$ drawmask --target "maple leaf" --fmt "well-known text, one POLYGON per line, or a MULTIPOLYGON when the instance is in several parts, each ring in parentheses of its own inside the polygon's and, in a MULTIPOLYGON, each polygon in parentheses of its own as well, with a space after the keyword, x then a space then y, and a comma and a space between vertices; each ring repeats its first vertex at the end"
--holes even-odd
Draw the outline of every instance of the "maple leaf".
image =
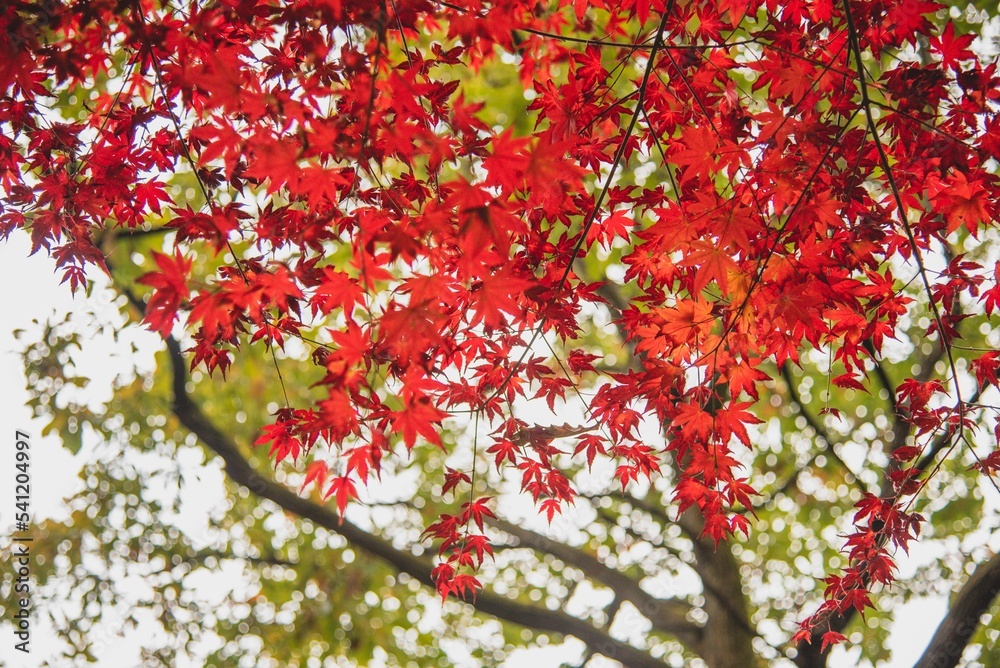
POLYGON ((1000 472, 1000 449, 996 449, 984 457, 979 458, 970 468, 976 470, 985 475, 994 475, 1000 472))
POLYGON ((495 201, 488 193, 477 187, 470 186, 462 181, 448 201, 449 206, 457 209, 460 222, 458 229, 458 244, 462 252, 460 267, 471 275, 478 275, 477 271, 488 258, 496 257, 507 258, 510 252, 510 236, 517 234, 523 224, 495 201))
POLYGON ((840 643, 846 641, 847 637, 837 631, 828 631, 823 634, 822 637, 820 652, 823 653, 827 650, 827 648, 840 643))
POLYGON ((870 597, 864 589, 856 588, 844 593, 841 603, 841 610, 844 611, 853 608, 863 616, 866 609, 874 606, 871 603, 870 597))
POLYGON ((484 517, 489 518, 496 518, 495 514, 485 505, 491 500, 491 497, 481 497, 473 501, 463 504, 460 518, 463 523, 470 520, 481 530, 483 529, 484 517))
POLYGON ((468 596, 475 599, 475 595, 482 587, 481 582, 473 576, 468 574, 460 574, 453 577, 448 584, 447 591, 442 594, 443 600, 447 595, 451 594, 463 600, 468 596))
POLYGON ((960 61, 973 59, 974 55, 969 49, 974 39, 974 35, 968 34, 956 37, 955 32, 954 22, 949 20, 940 34, 930 38, 929 43, 932 51, 940 55, 944 66, 958 69, 960 61))
POLYGON ((782 68, 776 72, 771 84, 774 95, 778 98, 788 97, 791 104, 798 104, 814 86, 815 80, 815 73, 809 63, 796 59, 790 61, 787 67, 782 68))
POLYGON ((233 203, 222 207, 213 207, 210 214, 195 212, 189 208, 173 208, 174 218, 168 224, 178 230, 178 238, 182 240, 204 239, 211 241, 216 252, 221 251, 227 244, 230 234, 238 229, 241 221, 246 219, 250 216, 233 203))
POLYGON ((562 514, 561 502, 557 499, 545 499, 540 506, 540 510, 545 514, 547 519, 550 524, 556 514, 562 514))
POLYGON ((511 268, 505 267, 493 275, 485 277, 472 288, 473 302, 473 312, 469 325, 475 325, 481 322, 489 329, 494 330, 506 324, 507 320, 504 313, 515 316, 521 312, 517 298, 534 285, 533 281, 518 277, 511 268))
POLYGON ((812 639, 812 633, 810 628, 801 628, 792 636, 792 642, 796 644, 803 643, 810 644, 812 639))
POLYGON ((703 179, 716 170, 719 144, 718 138, 711 126, 706 124, 685 129, 682 136, 682 143, 677 146, 684 146, 671 154, 671 160, 683 167, 681 182, 703 179))
POLYGON ((894 460, 901 461, 909 461, 915 458, 921 454, 922 448, 914 446, 900 446, 892 451, 890 455, 894 460))
POLYGON ((738 272, 738 266, 729 254, 712 242, 696 241, 691 243, 691 249, 678 266, 689 266, 695 269, 691 292, 694 295, 698 295, 711 282, 715 281, 724 295, 728 294, 729 282, 729 272, 738 272))
POLYGON ((530 142, 530 138, 514 138, 512 128, 493 138, 493 152, 483 160, 483 166, 488 175, 485 184, 489 186, 500 186, 503 191, 511 192, 520 188, 524 180, 525 173, 530 165, 531 159, 528 149, 530 142))
POLYGON ((749 522, 745 516, 738 514, 732 516, 730 519, 730 525, 729 532, 734 534, 738 531, 744 534, 744 536, 749 537, 750 533, 750 526, 749 522))
POLYGON ((280 189, 290 179, 297 179, 298 163, 301 153, 301 148, 297 143, 289 139, 260 141, 253 146, 254 157, 249 168, 245 172, 247 176, 254 178, 261 182, 268 181, 268 192, 274 192, 280 189))
POLYGON ((432 569, 431 576, 435 582, 439 593, 441 594, 443 600, 447 598, 452 580, 453 580, 455 571, 454 566, 449 562, 441 562, 432 569))
MULTIPOLYGON (((759 493, 743 479, 735 479, 726 483, 725 488, 726 494, 736 502, 740 504, 756 516, 753 512, 753 504, 751 498, 759 493)), ((746 533, 748 525, 743 521, 738 523, 743 531, 746 533)))
POLYGON ((517 456, 520 451, 521 447, 509 440, 505 439, 498 439, 491 447, 487 449, 487 453, 495 455, 495 464, 499 467, 504 461, 508 461, 513 464, 517 464, 517 456))
POLYGON ((555 410, 555 403, 556 399, 565 399, 565 389, 573 386, 572 382, 563 378, 551 377, 540 380, 540 387, 534 398, 544 397, 550 410, 555 410))
POLYGON ((680 301, 675 308, 661 309, 657 313, 661 318, 663 323, 660 328, 661 332, 668 337, 676 344, 688 341, 697 336, 703 336, 709 332, 714 325, 715 319, 712 314, 713 307, 711 302, 692 299, 680 301))
POLYGON ((626 211, 615 211, 611 215, 596 223, 589 230, 587 236, 587 242, 597 241, 606 248, 610 248, 615 238, 628 239, 630 230, 634 225, 634 221, 626 211))
POLYGON ((746 363, 741 363, 730 369, 727 373, 731 396, 735 398, 739 397, 741 393, 745 392, 755 400, 759 400, 759 394, 757 388, 757 383, 768 379, 768 375, 762 371, 746 363))
POLYGON ((165 190, 163 183, 155 180, 135 184, 133 191, 136 204, 141 208, 145 209, 152 213, 160 213, 162 209, 162 204, 171 202, 172 200, 165 190))
POLYGON ((319 284, 310 300, 315 313, 329 314, 334 308, 341 308, 347 318, 351 317, 355 306, 364 302, 364 294, 363 290, 356 280, 351 278, 346 272, 340 271, 332 267, 324 267, 319 284))
POLYGON ((471 478, 465 472, 456 470, 448 467, 445 474, 445 482, 442 488, 442 494, 449 492, 462 482, 471 484, 471 478))
POLYGON ((579 350, 572 350, 566 359, 567 365, 573 373, 580 374, 595 370, 593 362, 602 358, 604 356, 589 353, 579 350))
POLYGON ((639 476, 639 471, 636 466, 622 465, 615 470, 615 476, 619 481, 624 494, 630 482, 637 481, 639 476))
POLYGON ((997 371, 1000 366, 1000 352, 996 351, 991 351, 972 361, 971 365, 976 377, 977 382, 980 387, 984 387, 987 385, 998 385, 998 380, 997 371))
POLYGON ((173 257, 153 251, 153 257, 160 271, 147 273, 138 279, 139 283, 153 287, 154 292, 146 306, 145 321, 153 330, 158 332, 164 337, 169 336, 177 317, 177 312, 189 294, 187 279, 192 267, 192 261, 183 257, 176 249, 173 257))
POLYGON ((732 402, 727 406, 717 411, 714 417, 715 421, 715 428, 723 442, 727 441, 730 435, 735 435, 748 449, 751 445, 749 436, 745 424, 761 424, 762 420, 745 410, 754 404, 750 402, 732 402))
POLYGON ((676 499, 678 500, 678 515, 682 514, 686 509, 692 506, 700 506, 706 496, 708 489, 701 483, 691 478, 685 478, 678 483, 674 491, 676 499))
POLYGON ((472 534, 466 537, 464 549, 467 553, 475 554, 477 560, 481 565, 486 555, 493 556, 494 553, 488 537, 482 534, 472 534))
POLYGON ((416 443, 417 435, 422 436, 428 441, 443 448, 436 426, 444 419, 450 416, 449 414, 435 407, 427 397, 420 397, 415 399, 403 411, 393 411, 389 413, 394 433, 402 433, 404 443, 408 449, 412 449, 416 443))
POLYGON ((305 447, 297 432, 296 420, 292 416, 278 417, 275 423, 262 427, 263 434, 255 441, 254 445, 272 444, 268 457, 274 457, 275 467, 283 460, 289 456, 296 461, 305 447))
POLYGON ((353 499, 357 498, 357 491, 354 481, 348 476, 337 476, 332 479, 328 488, 325 494, 325 498, 335 497, 337 507, 341 523, 348 502, 353 499))
POLYGON ((927 32, 930 25, 924 14, 935 12, 942 6, 938 3, 925 0, 902 0, 893 4, 889 10, 885 19, 885 24, 899 40, 912 42, 916 33, 927 32))
POLYGON ((597 454, 607 454, 607 447, 604 440, 601 436, 593 434, 587 434, 579 437, 578 442, 574 451, 574 455, 578 454, 585 451, 588 467, 591 470, 597 454))
POLYGON ((300 488, 300 492, 311 484, 315 483, 317 487, 321 487, 324 483, 328 474, 328 467, 325 461, 315 461, 307 467, 305 476, 302 484, 300 488))
POLYGON ((968 181, 965 175, 961 173, 957 173, 950 176, 941 183, 936 192, 936 201, 940 202, 939 206, 947 221, 947 229, 950 234, 963 225, 975 237, 981 224, 992 219, 987 191, 979 180, 968 181))
POLYGON ((362 483, 367 484, 370 472, 373 470, 378 472, 380 464, 379 456, 381 451, 373 445, 364 445, 346 450, 343 454, 347 457, 346 472, 349 474, 355 474, 362 483))
POLYGON ((854 373, 849 372, 837 376, 832 379, 833 384, 840 388, 851 389, 867 393, 868 391, 854 373))
POLYGON ((1000 307, 1000 262, 996 262, 994 269, 994 287, 984 291, 981 297, 984 303, 984 307, 987 315, 992 315, 993 310, 1000 307))
POLYGON ((680 427, 682 431, 687 437, 698 440, 705 440, 710 436, 716 426, 713 416, 696 404, 690 403, 685 403, 677 406, 677 413, 672 422, 672 426, 680 427))

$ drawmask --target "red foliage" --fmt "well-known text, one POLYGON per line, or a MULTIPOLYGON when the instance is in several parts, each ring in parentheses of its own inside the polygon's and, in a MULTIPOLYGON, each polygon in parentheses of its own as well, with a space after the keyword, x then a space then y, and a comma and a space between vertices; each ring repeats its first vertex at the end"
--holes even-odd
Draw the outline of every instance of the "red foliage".
MULTIPOLYGON (((54 255, 75 287, 86 264, 104 265, 98 241, 109 226, 127 231, 157 220, 176 230, 173 254, 155 254, 156 269, 139 280, 151 289, 145 321, 167 337, 181 314, 194 342, 194 363, 225 372, 235 348, 260 340, 269 347, 308 330, 328 333, 313 358, 324 373, 311 406, 283 409, 262 437, 275 460, 300 460, 322 441, 338 464, 308 463, 305 485, 315 482, 343 513, 397 437, 409 450, 424 441, 443 448, 441 424, 465 410, 493 427, 492 464, 519 469, 523 486, 550 521, 576 494, 555 460, 557 438, 578 436, 573 455, 591 467, 599 457, 613 460, 622 486, 673 466, 679 509, 698 507, 714 540, 745 530, 755 492, 740 473, 739 452, 753 447, 754 408, 773 364, 795 363, 807 347, 829 347, 839 368, 833 385, 864 392, 868 363, 897 332, 901 315, 928 314, 928 333, 949 347, 958 334, 960 298, 982 301, 989 316, 1000 303, 999 268, 957 258, 939 275, 926 272, 921 258, 950 235, 977 235, 997 221, 1000 183, 990 162, 1000 146, 1000 76, 968 50, 972 37, 932 25, 936 2, 581 1, 548 7, 529 0, 220 2, 190 3, 182 10, 148 0, 45 4, 14 0, 0 9, 0 139, 1 235, 21 227, 54 255), (539 396, 553 409, 584 376, 595 379, 597 357, 576 349, 564 360, 528 359, 540 336, 573 348, 588 303, 604 301, 573 264, 597 245, 622 250, 634 299, 620 305, 619 326, 636 347, 636 367, 608 376, 587 407, 599 429, 535 431, 511 416, 510 402, 539 396), (530 136, 492 127, 460 82, 464 70, 475 72, 505 53, 534 92, 530 136), (113 84, 67 123, 48 110, 54 95, 88 90, 114 68, 113 84), (930 308, 913 302, 887 265, 891 258, 910 260, 930 308), (189 257, 229 250, 236 258, 213 278, 194 280, 189 257), (164 185, 193 172, 208 204, 198 211, 164 185), (657 183, 616 179, 642 158, 660 167, 657 183), (668 445, 654 449, 639 433, 645 414, 663 424, 668 445), (923 41, 931 45, 926 59, 887 57, 923 41), (869 73, 859 66, 867 53, 883 68, 869 73), (414 46, 429 32, 438 36, 427 48, 414 46)), ((892 471, 896 494, 859 502, 856 532, 847 537, 851 568, 827 580, 827 603, 803 629, 820 628, 825 614, 869 606, 868 588, 893 579, 890 547, 904 547, 919 531, 920 517, 905 511, 921 470, 892 471)), ((443 558, 432 574, 442 595, 466 595, 480 586, 473 573, 491 552, 484 531, 487 499, 476 499, 429 525, 443 558)), ((938 381, 907 380, 896 399, 921 435, 966 428, 972 406, 947 407, 948 389, 938 381)), ((971 361, 979 384, 997 384, 995 351, 971 361)), ((459 492, 473 481, 465 472, 442 472, 444 490, 459 492)), ((922 452, 909 446, 894 453, 897 462, 910 462, 922 452)), ((977 465, 986 475, 998 471, 995 452, 977 465)), ((844 639, 828 630, 823 646, 844 639)))

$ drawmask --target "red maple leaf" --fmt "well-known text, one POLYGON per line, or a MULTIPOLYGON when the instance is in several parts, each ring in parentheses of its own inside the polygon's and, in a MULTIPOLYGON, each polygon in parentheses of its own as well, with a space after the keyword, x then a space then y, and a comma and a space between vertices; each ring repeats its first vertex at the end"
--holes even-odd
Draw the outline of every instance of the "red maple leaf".
POLYGON ((441 441, 436 425, 449 416, 447 413, 436 408, 427 397, 420 397, 413 400, 407 407, 400 411, 391 411, 390 415, 393 431, 402 434, 404 443, 408 449, 412 449, 416 443, 418 435, 422 436, 428 441, 441 447, 441 441))
POLYGON ((945 216, 949 234, 963 225, 974 237, 980 225, 992 219, 991 207, 986 188, 977 180, 969 181, 963 173, 955 173, 942 182, 936 191, 935 200, 940 210, 945 216))
POLYGON ((592 468, 594 460, 598 454, 607 454, 607 446, 604 438, 599 435, 593 434, 586 434, 578 437, 578 442, 574 451, 574 455, 585 451, 588 468, 592 468))
POLYGON ((323 461, 315 461, 307 467, 305 476, 302 484, 300 488, 300 492, 311 484, 315 483, 317 487, 322 487, 328 475, 328 465, 323 461))
POLYGON ((974 55, 970 48, 975 37, 972 33, 959 36, 955 35, 954 21, 948 21, 944 29, 940 34, 930 38, 929 43, 932 51, 940 55, 944 66, 958 69, 960 61, 973 59, 974 55))
POLYGON ((473 310, 470 326, 482 322, 489 330, 494 330, 505 325, 508 319, 505 315, 516 316, 521 313, 519 298, 528 289, 534 286, 535 282, 517 276, 510 267, 504 267, 491 276, 484 277, 472 290, 473 310))
POLYGON ((719 144, 718 137, 710 125, 706 124, 684 129, 682 143, 678 144, 679 148, 672 153, 671 160, 683 167, 682 174, 682 182, 704 179, 716 169, 719 144))
POLYGON ((337 508, 341 518, 341 523, 343 520, 343 515, 348 502, 353 499, 357 498, 357 491, 356 486, 352 479, 348 476, 337 476, 331 480, 330 484, 325 494, 325 497, 335 496, 337 508))
MULTIPOLYGON (((762 2, 442 2, 194 3, 20 2, 0 8, 0 238, 25 230, 34 252, 45 248, 70 288, 84 287, 95 265, 131 298, 135 266, 155 267, 137 281, 150 289, 144 320, 195 366, 247 380, 239 402, 301 401, 261 431, 274 463, 303 468, 303 482, 334 498, 340 515, 386 459, 429 444, 450 451, 419 458, 422 490, 460 491, 508 473, 549 521, 576 498, 570 471, 605 459, 617 484, 650 483, 662 467, 675 473, 677 506, 702 514, 705 536, 717 541, 749 529, 755 481, 773 473, 767 453, 755 451, 753 424, 768 418, 799 429, 788 410, 853 419, 857 391, 871 391, 900 440, 908 429, 919 439, 863 464, 885 496, 861 499, 857 527, 843 539, 848 568, 827 580, 826 599, 795 638, 821 637, 831 614, 868 607, 870 588, 898 577, 888 551, 916 538, 922 520, 891 496, 921 493, 943 465, 917 470, 936 443, 993 427, 988 405, 955 388, 998 385, 999 354, 974 343, 992 331, 1000 302, 1000 266, 983 268, 1000 211, 999 67, 971 50, 975 36, 930 0, 762 2), (452 413, 495 435, 487 450, 490 478, 459 464, 482 454, 476 440, 442 433, 452 413), (801 374, 799 392, 782 396, 767 374, 792 360, 801 374), (534 424, 515 418, 522 402, 554 416, 534 424), (268 369, 241 373, 264 355, 268 369), (653 427, 666 444, 649 445, 653 427), (322 442, 324 460, 308 458, 322 442)), ((433 498, 421 508, 438 508, 426 535, 440 544, 432 579, 444 596, 470 594, 490 546, 480 529, 493 513, 481 498, 449 516, 433 498)), ((213 380, 176 373, 177 407, 206 396, 213 380)), ((984 450, 974 469, 995 475, 997 455, 984 450)), ((824 469, 816 480, 835 489, 843 472, 824 469)), ((182 420, 208 442, 220 441, 198 420, 182 420)), ((943 448, 937 458, 964 456, 968 449, 943 448)), ((822 636, 823 649, 843 638, 831 630, 822 636)), ((803 479, 792 472, 779 496, 803 479)))
POLYGON ((145 321, 155 331, 165 337, 169 336, 177 317, 177 311, 186 300, 189 293, 188 278, 192 265, 192 261, 184 258, 179 250, 174 253, 173 257, 153 251, 153 257, 160 271, 148 273, 139 278, 138 282, 153 287, 154 291, 146 306, 145 321))

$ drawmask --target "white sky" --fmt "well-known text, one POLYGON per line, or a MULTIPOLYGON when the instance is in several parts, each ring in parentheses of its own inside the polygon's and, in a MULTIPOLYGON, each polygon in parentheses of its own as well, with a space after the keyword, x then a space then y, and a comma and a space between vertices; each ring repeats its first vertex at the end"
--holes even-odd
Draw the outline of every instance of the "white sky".
MULTIPOLYGON (((0 283, 7 288, 0 293, 0 307, 5 315, 0 331, 0 471, 0 545, 7 545, 13 523, 14 501, 14 454, 15 429, 31 434, 32 470, 32 518, 65 517, 62 496, 82 485, 76 476, 82 462, 63 449, 57 436, 41 437, 42 421, 33 420, 26 404, 25 382, 12 331, 32 327, 32 320, 44 320, 54 312, 86 312, 83 294, 73 298, 54 272, 54 263, 41 253, 27 258, 29 247, 27 236, 17 231, 6 244, 0 242, 0 283)), ((946 609, 946 601, 939 597, 915 600, 896 612, 896 628, 904 630, 889 638, 894 655, 891 668, 911 666, 920 655, 946 609)), ((99 403, 108 397, 113 377, 129 364, 128 347, 116 347, 109 337, 88 341, 81 362, 81 374, 92 378, 92 399, 99 403)), ((56 642, 51 630, 36 622, 32 630, 32 653, 27 657, 13 649, 15 639, 9 624, 0 631, 0 664, 18 668, 34 668, 41 665, 56 642)), ((116 628, 106 628, 102 632, 106 647, 98 666, 112 668, 137 664, 141 639, 150 635, 153 623, 126 638, 118 638, 116 628)), ((561 661, 581 657, 582 643, 575 640, 537 650, 516 652, 506 663, 510 666, 556 666, 561 661)), ((186 505, 188 515, 179 519, 181 525, 193 527, 205 526, 207 509, 218 500, 219 484, 210 477, 197 493, 204 496, 186 505)), ((913 572, 930 553, 917 547, 911 559, 901 561, 902 576, 913 572)), ((830 666, 844 668, 857 665, 856 653, 839 649, 830 666)), ((204 584, 206 596, 213 596, 240 581, 237 572, 221 579, 213 593, 211 584, 204 584)), ((156 343, 155 337, 139 337, 140 350, 156 343)), ((449 652, 459 664, 462 651, 457 646, 449 652)), ((4 578, 9 577, 10 565, 4 552, 4 578)), ((1000 551, 1000 536, 994 536, 992 548, 1000 551)), ((114 308, 105 306, 108 320, 114 316, 114 308)), ((188 467, 201 467, 195 462, 188 467)))

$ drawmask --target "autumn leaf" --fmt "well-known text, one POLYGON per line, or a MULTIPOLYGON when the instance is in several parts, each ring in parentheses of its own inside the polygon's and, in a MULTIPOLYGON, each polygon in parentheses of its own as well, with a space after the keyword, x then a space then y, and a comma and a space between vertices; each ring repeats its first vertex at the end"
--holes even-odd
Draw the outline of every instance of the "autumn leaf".
POLYGON ((495 514, 487 506, 492 497, 480 497, 473 501, 463 504, 461 519, 464 521, 471 520, 482 532, 484 524, 484 518, 496 518, 495 514))
POLYGON ((750 424, 761 424, 761 420, 746 410, 754 404, 750 402, 733 402, 727 406, 717 411, 715 415, 715 428, 723 442, 728 441, 730 435, 735 435, 742 444, 749 448, 751 444, 750 438, 745 425, 750 424))
POLYGON ((514 137, 511 129, 493 139, 493 151, 483 160, 483 165, 488 175, 486 182, 487 186, 499 185, 504 192, 512 192, 520 188, 524 180, 525 173, 530 165, 531 160, 529 152, 530 139, 514 137))
POLYGON ((822 638, 820 652, 822 653, 826 651, 828 647, 846 641, 847 637, 837 631, 828 631, 822 635, 822 638))
POLYGON ((334 496, 342 524, 343 519, 343 515, 348 502, 358 497, 356 487, 352 479, 348 476, 336 476, 330 483, 325 495, 328 498, 334 496))
POLYGON ((757 388, 757 384, 768 379, 768 375, 762 371, 746 363, 735 365, 728 373, 728 377, 731 397, 738 398, 742 392, 746 392, 749 396, 755 400, 759 399, 759 393, 757 388))
POLYGON ((517 464, 517 457, 521 447, 509 440, 505 439, 499 439, 491 447, 487 449, 487 453, 495 456, 495 464, 499 467, 504 461, 508 461, 513 464, 517 464))
POLYGON ((944 180, 938 187, 935 199, 947 222, 947 231, 951 233, 963 226, 975 237, 980 225, 992 219, 989 201, 984 186, 977 180, 969 181, 963 173, 957 173, 944 180))
POLYGON ((533 286, 533 282, 516 276, 510 268, 505 268, 492 275, 483 278, 472 290, 473 310, 470 325, 482 323, 491 330, 503 326, 507 321, 507 316, 516 316, 520 313, 519 298, 527 289, 533 286))
POLYGON ((408 449, 412 449, 416 443, 418 435, 422 436, 430 443, 441 446, 441 440, 436 426, 444 419, 448 417, 448 413, 435 408, 427 397, 415 398, 404 410, 390 412, 390 416, 393 432, 402 434, 404 443, 408 449))
POLYGON ((929 43, 931 50, 941 56, 941 62, 946 67, 958 68, 960 61, 973 59, 974 55, 970 48, 975 38, 973 34, 956 36, 954 22, 949 20, 940 35, 929 38, 929 43))
POLYGON ((547 519, 550 524, 556 514, 562 514, 561 502, 557 499, 545 499, 540 505, 540 511, 545 514, 547 519))
POLYGON ((657 312, 662 319, 661 332, 675 343, 687 342, 698 336, 703 336, 709 332, 716 322, 712 315, 712 302, 691 299, 680 301, 675 308, 662 309, 657 312))
POLYGON ((728 253, 711 242, 696 241, 691 243, 691 250, 679 264, 679 266, 686 266, 694 268, 694 277, 692 283, 692 295, 698 295, 712 282, 716 283, 723 295, 727 295, 729 287, 729 272, 738 272, 739 267, 728 253))
MULTIPOLYGON (((861 497, 852 527, 840 527, 844 559, 796 641, 822 636, 822 650, 844 638, 830 629, 829 616, 871 606, 871 589, 899 578, 890 553, 916 539, 924 519, 907 511, 913 505, 953 509, 972 502, 932 478, 966 468, 953 460, 983 454, 972 470, 994 476, 997 456, 948 444, 999 430, 985 393, 997 382, 1000 357, 992 344, 1000 302, 1000 269, 993 246, 1000 202, 999 66, 974 50, 976 26, 929 0, 764 2, 423 2, 34 3, 18 0, 0 11, 0 239, 24 234, 33 253, 45 250, 70 290, 90 289, 96 270, 170 347, 138 385, 117 385, 104 422, 71 411, 60 391, 71 365, 46 332, 47 354, 26 356, 55 426, 136 424, 127 402, 142 394, 142 428, 186 429, 224 455, 236 483, 252 488, 221 439, 269 446, 268 463, 317 488, 340 516, 374 474, 390 487, 402 473, 415 476, 412 514, 426 513, 435 566, 398 553, 399 518, 346 532, 355 543, 371 529, 391 541, 376 555, 447 596, 474 597, 490 543, 482 528, 506 502, 467 501, 463 493, 503 480, 504 496, 522 494, 549 523, 595 480, 627 496, 600 495, 601 520, 629 519, 629 492, 652 504, 673 483, 675 506, 642 510, 642 517, 689 509, 715 543, 749 530, 759 483, 768 513, 791 504, 805 517, 817 498, 848 511, 850 476, 883 493, 861 497), (828 439, 799 436, 829 414, 876 425, 850 431, 851 440, 877 453, 890 427, 901 447, 859 463, 854 475, 817 463, 828 439), (288 406, 255 437, 244 430, 271 403, 288 406), (794 458, 775 452, 772 431, 795 446, 794 458), (450 509, 426 490, 452 494, 450 509), (933 450, 936 466, 916 471, 933 450)), ((634 523, 624 535, 643 546, 654 533, 672 551, 677 537, 634 523)), ((333 531, 328 508, 285 508, 333 531)), ((719 615, 699 628, 675 638, 718 635, 719 615)), ((824 506, 817 533, 839 515, 824 506)), ((620 646, 617 659, 637 665, 620 646)))
POLYGON ((603 437, 595 434, 586 434, 579 437, 574 454, 578 454, 584 451, 589 469, 592 469, 595 460, 598 454, 607 454, 607 447, 603 437))
POLYGON ((312 463, 307 467, 305 476, 302 484, 300 488, 300 492, 314 482, 317 487, 321 487, 324 483, 328 474, 328 467, 326 462, 320 460, 312 463))
POLYGON ((447 493, 452 490, 461 483, 471 484, 471 478, 465 472, 456 470, 449 467, 446 471, 444 478, 444 484, 442 487, 442 493, 447 493))
POLYGON ((177 312, 189 294, 188 277, 192 267, 192 261, 183 257, 178 250, 171 256, 152 251, 153 257, 160 271, 147 273, 138 279, 139 283, 153 287, 154 291, 146 307, 145 321, 155 331, 165 337, 169 336, 177 317, 177 312))
POLYGON ((717 164, 718 138, 710 125, 705 124, 687 128, 683 133, 682 143, 678 144, 678 148, 671 156, 672 161, 683 167, 682 174, 682 182, 704 179, 715 170, 717 164))

